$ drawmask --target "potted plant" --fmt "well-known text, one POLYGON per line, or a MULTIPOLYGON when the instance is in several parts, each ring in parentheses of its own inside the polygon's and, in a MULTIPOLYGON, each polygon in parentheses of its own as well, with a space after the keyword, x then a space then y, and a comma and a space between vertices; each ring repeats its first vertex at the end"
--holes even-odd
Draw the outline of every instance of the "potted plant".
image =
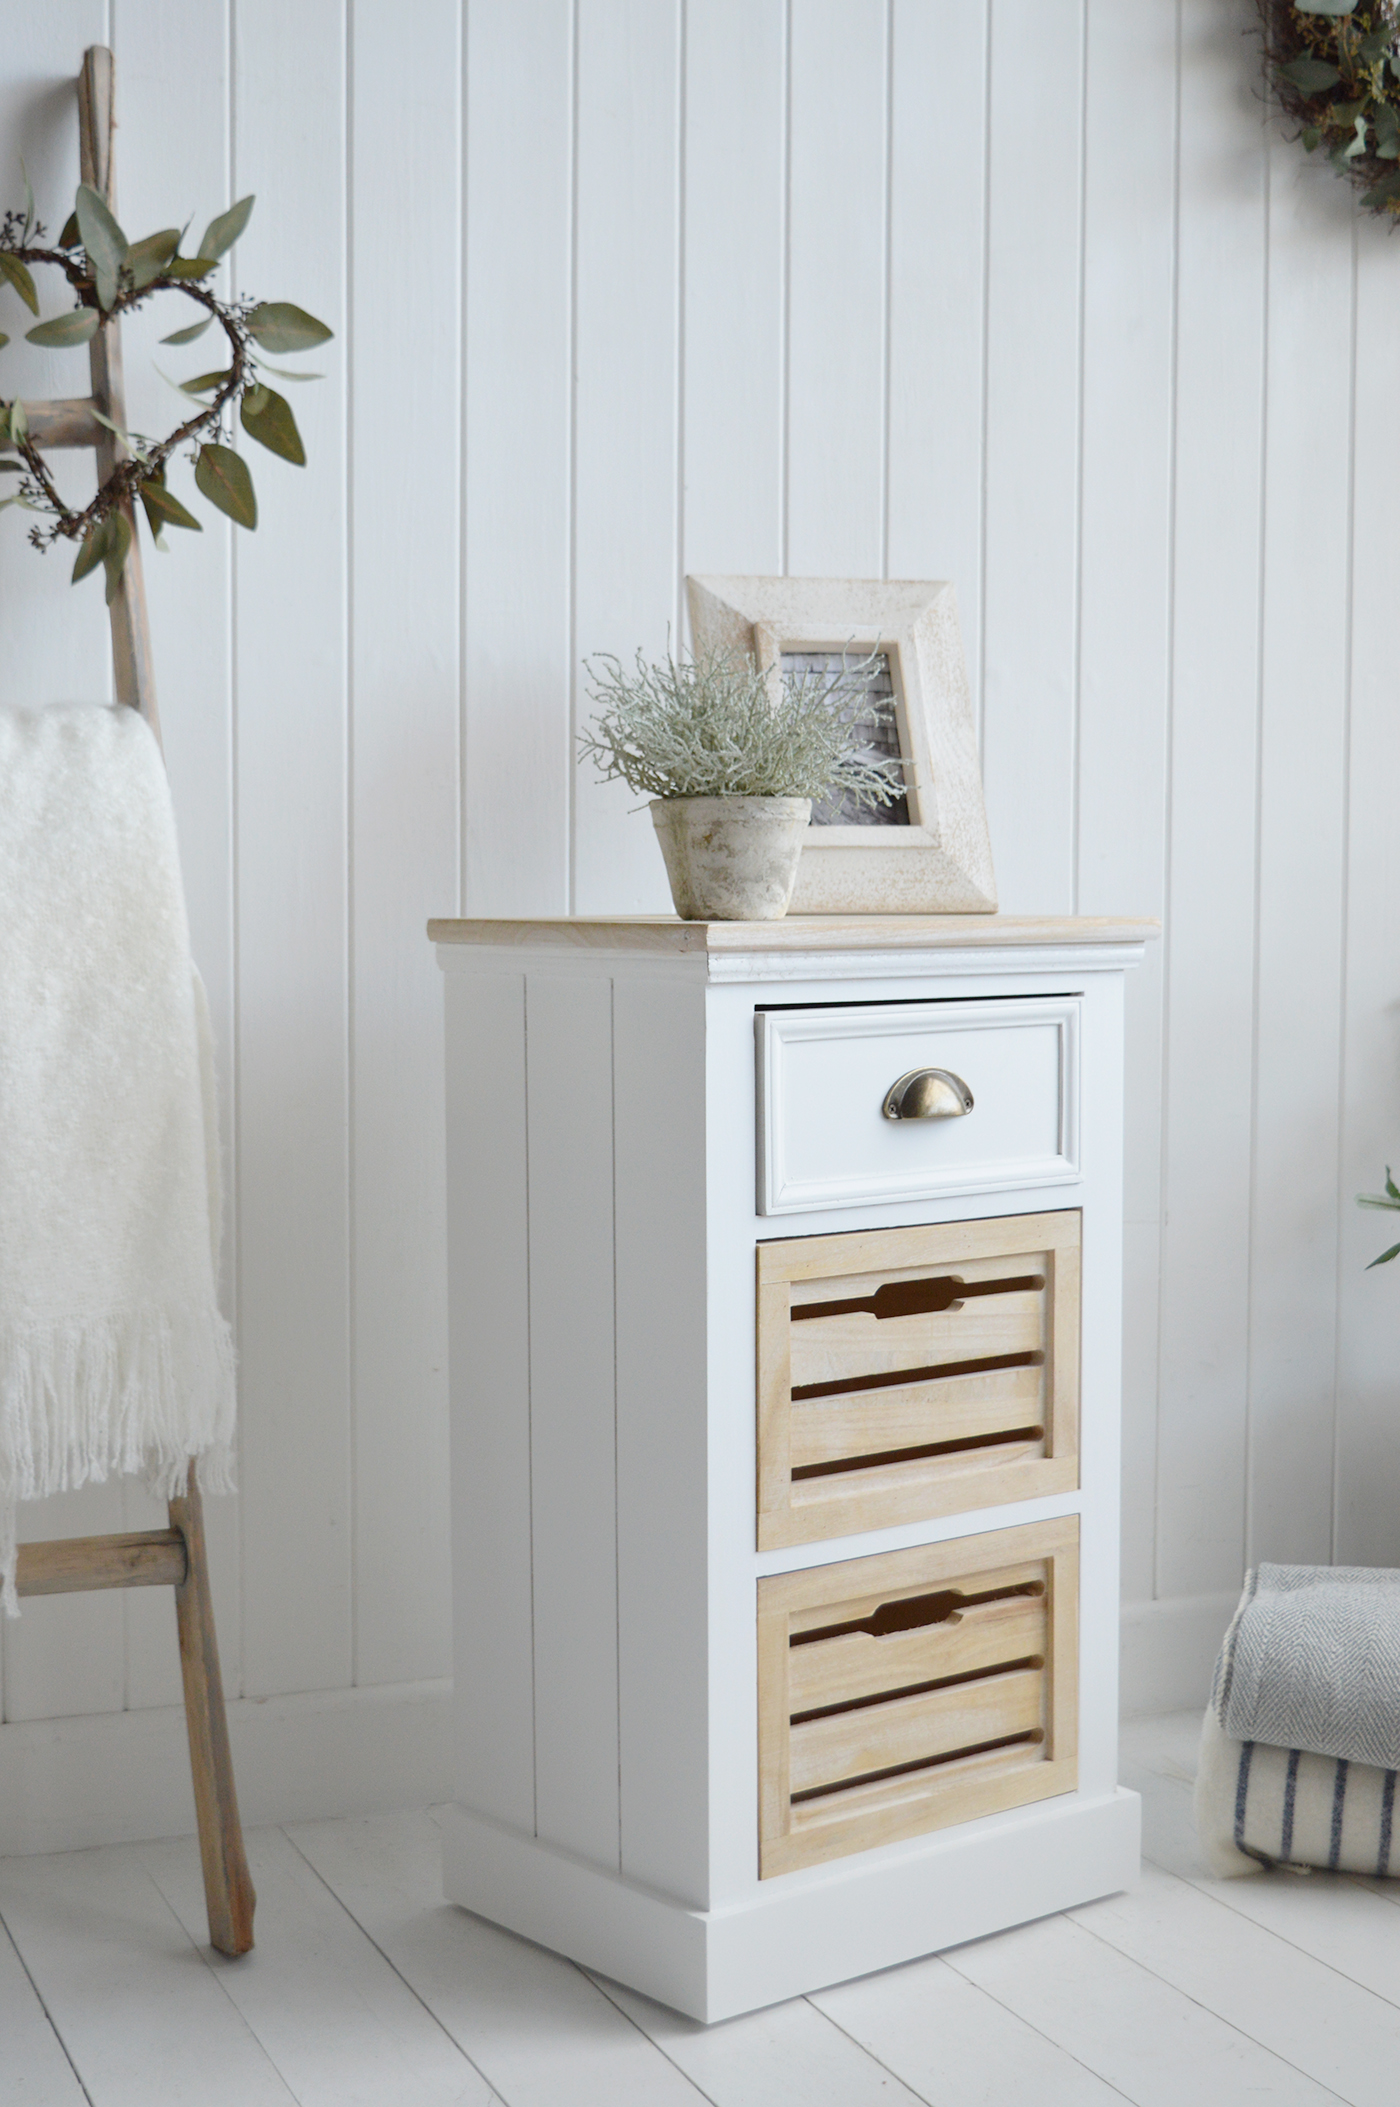
POLYGON ((580 757, 592 758, 604 780, 618 779, 648 796, 677 914, 683 919, 767 920, 787 912, 813 802, 839 790, 859 806, 885 805, 901 792, 897 763, 871 760, 860 748, 855 722, 861 691, 873 674, 873 655, 836 675, 760 668, 750 656, 717 649, 649 664, 639 649, 633 672, 607 653, 585 662, 597 714, 580 737, 580 757))

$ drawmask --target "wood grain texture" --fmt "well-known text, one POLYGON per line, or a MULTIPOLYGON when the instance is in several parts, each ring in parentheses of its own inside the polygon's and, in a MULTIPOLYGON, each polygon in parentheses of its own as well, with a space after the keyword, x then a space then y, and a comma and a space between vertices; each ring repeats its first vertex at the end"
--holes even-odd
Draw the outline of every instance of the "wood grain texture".
MULTIPOLYGON (((94 412, 98 406, 93 396, 55 401, 24 403, 30 438, 41 451, 69 448, 95 448, 105 435, 105 429, 94 412)), ((7 437, 0 440, 0 453, 12 453, 16 450, 12 441, 7 437)))
POLYGON ((1049 1642, 1045 1597, 1016 1595, 988 1601, 969 1602, 940 1623, 878 1637, 858 1631, 792 1649, 788 1670, 788 1697, 795 1714, 892 1690, 989 1669, 999 1663, 1045 1653, 1049 1642))
POLYGON ((1052 1249, 1073 1248, 1079 1235, 1077 1210, 1060 1211, 917 1226, 895 1231, 869 1230, 758 1245, 760 1280, 788 1279, 796 1284, 807 1299, 820 1299, 810 1284, 835 1274, 880 1276, 892 1264, 902 1269, 950 1267, 960 1259, 976 1262, 1052 1249))
POLYGON ((186 1491, 169 1503, 171 1527, 183 1539, 184 1571, 174 1591, 187 1725, 210 1943, 220 1952, 235 1958, 252 1948, 255 1897, 247 1866, 231 1756, 203 1524, 202 1501, 195 1467, 191 1465, 186 1491))
POLYGON ((557 920, 433 918, 428 924, 428 939, 441 944, 535 945, 574 949, 614 949, 671 955, 709 952, 716 955, 873 950, 941 950, 1056 943, 1117 945, 1144 943, 1159 934, 1158 922, 1147 918, 985 915, 949 916, 800 916, 762 923, 682 922, 669 915, 632 915, 604 920, 584 916, 557 920))
POLYGON ((759 1580, 759 1776, 761 1873, 763 1878, 1074 1789, 1078 1717, 1078 1519, 1069 1518, 759 1580), (942 1591, 976 1597, 926 1625, 880 1634, 877 1623, 899 1604, 942 1591), (847 1628, 874 1619, 875 1634, 847 1628))
POLYGON ((791 1786, 794 1793, 827 1791, 847 1780, 869 1777, 906 1763, 923 1761, 1040 1730, 1043 1713, 1043 1679, 1037 1670, 1020 1670, 983 1677, 949 1690, 890 1700, 791 1727, 791 1786))
POLYGON ((758 1543, 768 1549, 1070 1489, 1078 1483, 1079 1310, 1078 1211, 765 1243, 758 1246, 758 1543), (896 1317, 836 1308, 822 1316, 793 1316, 805 1308, 875 1298, 883 1289, 951 1275, 969 1286, 1025 1277, 1044 1286, 968 1296, 942 1311, 896 1317), (972 1373, 974 1363, 1023 1356, 1030 1364, 972 1373), (955 1442, 983 1444, 936 1455, 909 1453, 955 1442), (812 1385, 824 1393, 807 1398, 794 1394, 812 1385), (939 1366, 970 1371, 937 1376, 939 1366), (890 1380, 918 1370, 916 1382, 890 1380))
POLYGON ((969 1441, 1022 1429, 1041 1422, 1045 1404, 1043 1367, 1006 1368, 984 1376, 962 1376, 865 1393, 843 1406, 838 1401, 803 1401, 792 1406, 792 1462, 800 1470, 917 1446, 922 1441, 969 1441))
POLYGON ((88 1538, 55 1539, 21 1546, 16 1573, 16 1588, 20 1596, 35 1596, 103 1589, 181 1584, 187 1576, 187 1560, 184 1538, 173 1526, 165 1531, 133 1532, 88 1538))
MULTIPOLYGON (((117 702, 143 714, 159 741, 160 730, 150 629, 143 578, 143 558, 134 503, 129 497, 121 505, 131 542, 108 608, 111 631, 114 687, 117 702)), ((78 76, 80 178, 117 210, 114 151, 115 87, 113 55, 105 44, 86 50, 78 76)), ((96 478, 100 485, 131 452, 123 436, 127 425, 121 329, 117 324, 103 324, 91 338, 88 346, 93 404, 109 424, 100 426, 95 446, 96 478)))

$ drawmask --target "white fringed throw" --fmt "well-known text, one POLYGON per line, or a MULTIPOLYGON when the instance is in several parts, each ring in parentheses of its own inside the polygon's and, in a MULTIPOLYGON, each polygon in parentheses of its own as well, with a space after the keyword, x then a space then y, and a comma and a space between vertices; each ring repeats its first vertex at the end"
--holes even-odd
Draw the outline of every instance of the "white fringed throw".
POLYGON ((190 1456, 198 1456, 203 1489, 229 1489, 235 1400, 232 1342, 217 1303, 218 1155, 210 1034, 201 989, 193 972, 169 791, 160 755, 146 723, 131 709, 78 704, 33 712, 0 710, 0 1586, 7 1612, 15 1616, 15 1505, 121 1472, 141 1472, 164 1497, 181 1489, 190 1456))

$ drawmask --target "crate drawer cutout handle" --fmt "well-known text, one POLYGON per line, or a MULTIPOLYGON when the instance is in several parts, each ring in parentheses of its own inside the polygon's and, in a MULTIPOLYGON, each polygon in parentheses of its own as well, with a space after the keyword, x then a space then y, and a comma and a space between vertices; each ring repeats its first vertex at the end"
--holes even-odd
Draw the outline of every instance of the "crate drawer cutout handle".
POLYGON ((974 1097, 967 1083, 954 1072, 940 1068, 920 1068, 904 1074, 891 1085, 885 1096, 882 1107, 883 1116, 891 1121, 947 1118, 964 1116, 973 1110, 974 1097))

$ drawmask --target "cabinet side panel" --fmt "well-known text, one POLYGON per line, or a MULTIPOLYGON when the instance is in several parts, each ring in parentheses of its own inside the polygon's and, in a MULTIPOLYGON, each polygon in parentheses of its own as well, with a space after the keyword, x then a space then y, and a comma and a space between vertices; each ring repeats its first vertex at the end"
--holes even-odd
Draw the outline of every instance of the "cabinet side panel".
POLYGON ((704 1107, 704 989, 696 983, 674 988, 654 980, 615 984, 615 1037, 619 1699, 622 1873, 701 1908, 708 1905, 706 1786, 707 1710, 706 1494, 707 1408, 704 1107))
POLYGON ((457 1793, 462 1804, 528 1832, 535 1827, 528 1326, 527 1157, 523 977, 458 976, 446 974, 448 1223, 457 1793))
POLYGON ((1122 1275, 1123 977, 1101 974, 1086 995, 1083 1080, 1085 1177, 1082 1242, 1080 1635, 1080 1789, 1087 1793, 1107 1792, 1116 1785, 1120 1616, 1120 1494, 1122 1382, 1122 1275))
POLYGON ((536 1720, 536 1820, 538 1836, 613 1869, 619 1864, 614 1343, 611 984, 606 977, 558 979, 530 974, 527 992, 531 1350, 530 1370, 536 1720))

